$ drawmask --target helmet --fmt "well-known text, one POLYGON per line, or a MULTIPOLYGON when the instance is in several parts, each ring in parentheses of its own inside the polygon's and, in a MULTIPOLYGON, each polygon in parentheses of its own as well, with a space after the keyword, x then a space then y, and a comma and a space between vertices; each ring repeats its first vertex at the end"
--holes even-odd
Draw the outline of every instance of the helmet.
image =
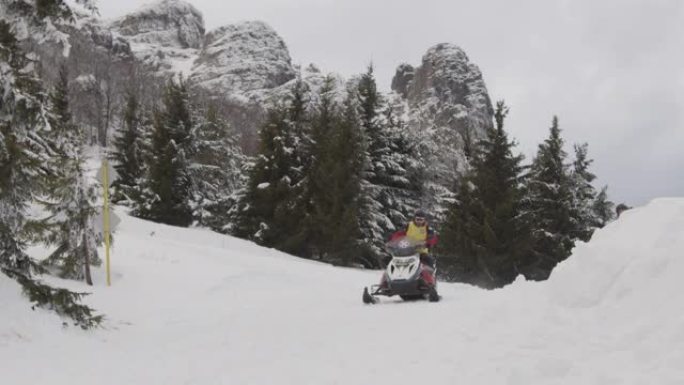
POLYGON ((426 219, 427 217, 426 212, 424 210, 420 209, 416 211, 414 215, 414 218, 421 218, 426 219))

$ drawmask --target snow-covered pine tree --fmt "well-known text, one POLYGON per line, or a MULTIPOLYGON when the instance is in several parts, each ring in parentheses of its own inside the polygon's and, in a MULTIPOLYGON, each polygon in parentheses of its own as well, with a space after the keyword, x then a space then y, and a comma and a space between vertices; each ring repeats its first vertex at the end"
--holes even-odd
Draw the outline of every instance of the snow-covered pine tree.
POLYGON ((72 144, 76 140, 81 139, 76 136, 76 128, 73 123, 69 105, 69 91, 68 70, 65 64, 61 64, 58 78, 49 97, 51 114, 49 116, 49 122, 52 130, 58 137, 54 139, 67 143, 65 144, 72 144))
POLYGON ((475 187, 471 180, 473 176, 472 171, 461 176, 454 201, 449 207, 445 220, 440 229, 440 240, 435 253, 439 256, 440 266, 439 270, 441 277, 449 281, 465 282, 475 284, 482 281, 483 274, 476 251, 477 247, 477 240, 481 239, 480 232, 481 227, 478 220, 479 207, 475 195, 475 187))
POLYGON ((383 246, 388 235, 405 221, 407 217, 416 209, 420 183, 411 177, 409 168, 415 165, 413 158, 413 151, 406 134, 396 120, 388 121, 387 117, 392 115, 377 88, 371 65, 358 81, 357 91, 359 120, 365 137, 367 158, 362 187, 361 232, 369 252, 368 260, 376 261, 371 266, 380 267, 384 256, 383 246))
POLYGON ((332 142, 333 164, 331 171, 334 176, 335 190, 335 198, 331 206, 331 219, 338 224, 336 232, 330 235, 330 256, 338 258, 341 263, 346 265, 358 264, 369 266, 377 260, 363 259, 363 256, 369 254, 362 252, 367 245, 361 243, 362 238, 361 221, 360 223, 362 204, 362 178, 367 159, 366 154, 366 144, 359 121, 355 90, 348 90, 341 112, 341 116, 337 120, 332 142))
POLYGON ((333 234, 339 224, 334 222, 334 202, 338 199, 333 171, 335 159, 333 152, 335 140, 335 131, 339 116, 339 107, 335 101, 335 79, 329 75, 325 79, 318 93, 317 103, 311 112, 310 123, 310 152, 311 160, 307 169, 306 183, 304 187, 304 200, 306 204, 306 211, 302 217, 303 229, 311 258, 327 260, 333 248, 330 244, 333 234))
POLYGON ((219 231, 228 234, 240 237, 247 238, 248 231, 245 231, 245 225, 251 221, 246 218, 249 207, 247 200, 247 196, 250 178, 255 165, 255 158, 245 154, 243 158, 242 165, 240 169, 239 179, 237 185, 241 186, 235 190, 233 194, 234 202, 227 214, 227 222, 219 231))
POLYGON ((422 166, 419 156, 415 139, 407 129, 405 124, 400 117, 395 115, 392 106, 387 105, 383 113, 385 117, 386 128, 389 141, 390 152, 385 160, 387 180, 381 199, 389 218, 395 227, 404 225, 419 208, 423 208, 421 202, 421 195, 423 187, 424 177, 421 172, 422 166))
POLYGON ((615 205, 612 201, 608 200, 607 193, 607 186, 604 186, 594 200, 592 205, 593 217, 596 221, 595 226, 599 228, 603 227, 611 221, 615 219, 616 215, 615 209, 615 205))
POLYGON ((57 172, 48 180, 49 194, 42 201, 51 215, 46 221, 49 227, 46 241, 56 246, 56 250, 46 259, 45 264, 58 267, 60 277, 74 279, 85 279, 88 284, 93 285, 89 266, 101 263, 97 253, 98 239, 95 233, 93 218, 97 211, 94 204, 96 197, 94 185, 89 185, 84 172, 85 157, 83 144, 85 140, 84 135, 72 121, 69 107, 68 84, 68 74, 64 65, 60 71, 60 76, 50 96, 50 106, 51 112, 49 120, 51 128, 50 136, 54 145, 53 168, 57 172))
POLYGON ((314 257, 336 264, 349 265, 358 261, 359 219, 359 208, 358 201, 363 160, 363 140, 354 101, 356 93, 349 93, 342 109, 335 101, 335 79, 331 76, 327 76, 319 92, 318 103, 311 120, 311 164, 308 170, 306 189, 306 198, 309 205, 304 219, 307 243, 314 257))
POLYGON ((381 183, 385 181, 383 160, 390 154, 389 144, 383 130, 380 111, 382 99, 375 82, 372 65, 370 65, 366 73, 361 76, 358 85, 358 111, 359 121, 365 138, 367 159, 364 163, 365 169, 362 181, 362 191, 360 224, 362 237, 361 241, 365 244, 368 253, 363 257, 371 263, 370 267, 379 267, 383 258, 383 246, 385 237, 394 228, 380 200, 383 189, 381 183))
POLYGON ((539 145, 537 154, 531 166, 527 181, 527 189, 526 208, 532 217, 534 226, 533 232, 534 244, 532 252, 533 264, 525 269, 524 273, 527 279, 542 280, 547 279, 554 267, 569 256, 574 243, 574 231, 578 226, 573 215, 573 192, 567 164, 565 162, 567 155, 563 148, 563 140, 560 135, 560 130, 557 117, 554 116, 549 136, 544 142, 539 145))
POLYGON ((192 156, 191 152, 193 148, 191 132, 192 123, 188 92, 185 83, 182 78, 177 82, 171 78, 167 84, 163 98, 163 109, 155 113, 153 125, 152 144, 149 159, 148 173, 142 193, 141 201, 134 212, 144 218, 163 223, 181 226, 189 226, 192 222, 192 212, 190 206, 191 181, 188 166, 188 156, 192 156))
POLYGON ((125 109, 122 118, 122 127, 113 140, 114 149, 111 155, 114 169, 117 173, 117 178, 112 185, 112 202, 129 206, 140 199, 142 178, 144 174, 144 154, 145 148, 144 143, 141 111, 138 99, 132 91, 126 95, 125 109))
POLYGON ((305 211, 305 205, 302 201, 308 158, 303 151, 310 146, 302 142, 308 141, 305 121, 307 117, 305 106, 303 85, 300 80, 287 98, 269 109, 267 118, 259 133, 259 147, 258 154, 250 171, 250 175, 244 196, 241 202, 236 226, 234 233, 238 236, 254 240, 261 244, 300 255, 306 254, 306 250, 301 250, 305 235, 301 226, 305 211))
POLYGON ((570 176, 571 190, 573 198, 573 207, 572 211, 573 219, 576 227, 573 233, 573 238, 581 240, 585 242, 589 241, 596 227, 598 227, 598 221, 593 210, 593 204, 596 198, 597 194, 595 189, 591 183, 596 179, 595 175, 588 170, 593 160, 588 158, 588 143, 577 145, 574 146, 575 154, 575 158, 570 176))
POLYGON ((26 215, 27 207, 32 201, 34 194, 45 191, 45 180, 50 170, 45 167, 52 152, 47 136, 49 124, 48 122, 47 97, 43 91, 39 79, 34 76, 30 68, 31 63, 20 49, 10 25, 3 20, 0 24, 0 100, 0 214, 0 267, 7 273, 12 272, 16 274, 28 275, 32 262, 24 252, 27 220, 26 215))
POLYGON ((198 111, 197 123, 194 135, 195 149, 190 169, 192 184, 192 200, 193 218, 197 224, 209 227, 217 231, 222 231, 230 221, 229 214, 237 198, 236 193, 243 187, 242 168, 246 158, 239 146, 239 137, 219 115, 215 105, 210 105, 202 111, 198 111))
POLYGON ((278 201, 273 214, 273 220, 271 226, 272 234, 276 236, 277 242, 273 245, 280 250, 298 255, 308 256, 310 252, 306 243, 306 232, 302 225, 302 219, 309 204, 305 199, 306 195, 307 171, 310 167, 311 161, 310 115, 308 107, 309 91, 308 87, 299 76, 292 89, 288 106, 285 124, 287 125, 282 141, 287 175, 279 180, 278 187, 283 193, 282 200, 278 201))
POLYGON ((267 244, 271 241, 267 236, 270 230, 269 226, 275 207, 276 188, 274 183, 285 175, 278 165, 284 155, 281 147, 283 126, 282 122, 285 118, 286 110, 281 104, 269 107, 265 121, 259 130, 259 145, 257 154, 251 163, 247 185, 238 204, 238 208, 233 220, 235 224, 232 230, 232 234, 238 237, 252 240, 260 244, 267 244))
POLYGON ((578 227, 575 237, 585 242, 589 241, 595 229, 604 227, 609 221, 613 220, 615 215, 613 202, 609 201, 607 197, 607 186, 603 187, 598 193, 591 183, 596 179, 595 175, 589 171, 589 167, 594 160, 588 159, 588 144, 585 143, 580 145, 575 145, 575 158, 571 175, 571 181, 575 203, 575 220, 578 227))
POLYGON ((47 202, 48 209, 52 214, 48 221, 52 228, 52 233, 47 239, 50 244, 54 244, 58 248, 45 260, 46 264, 57 267, 62 278, 77 279, 84 279, 88 284, 92 285, 90 266, 98 266, 101 262, 96 249, 101 243, 101 238, 97 236, 95 228, 95 217, 98 210, 95 205, 97 196, 94 185, 88 183, 84 170, 84 161, 83 148, 76 150, 70 159, 63 161, 59 183, 52 184, 51 193, 51 201, 47 202))
POLYGON ((515 142, 509 140, 504 128, 504 120, 508 112, 505 102, 501 101, 497 103, 495 114, 496 128, 489 129, 485 138, 479 141, 473 159, 472 169, 461 183, 456 201, 449 210, 446 223, 443 227, 438 254, 446 256, 444 260, 453 263, 453 266, 444 266, 452 279, 471 283, 486 287, 499 287, 512 282, 518 274, 518 269, 525 261, 528 242, 526 223, 521 210, 521 168, 522 155, 512 155, 515 142))
POLYGON ((38 306, 53 309, 58 313, 72 318, 76 324, 84 328, 96 326, 101 320, 101 316, 94 316, 90 307, 77 303, 83 294, 63 289, 55 289, 32 278, 32 269, 38 269, 38 265, 25 254, 26 240, 32 237, 32 227, 26 213, 34 197, 47 193, 46 180, 55 172, 49 168, 53 147, 48 136, 48 120, 47 97, 41 86, 41 81, 33 74, 31 62, 21 50, 9 23, 0 19, 0 219, 0 271, 19 282, 31 301, 38 306))

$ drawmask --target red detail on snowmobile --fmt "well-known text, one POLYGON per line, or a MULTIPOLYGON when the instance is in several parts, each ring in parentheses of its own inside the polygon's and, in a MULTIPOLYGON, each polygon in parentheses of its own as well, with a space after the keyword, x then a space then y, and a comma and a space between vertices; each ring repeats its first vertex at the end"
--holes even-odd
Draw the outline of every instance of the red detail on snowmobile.
POLYGON ((399 230, 401 231, 397 231, 391 235, 389 241, 392 241, 405 237, 406 233, 406 231, 404 230, 399 230))
POLYGON ((426 240, 426 246, 430 247, 428 248, 432 248, 437 244, 438 240, 438 237, 436 234, 431 236, 426 240))
POLYGON ((435 278, 431 270, 427 269, 424 268, 421 272, 421 276, 422 278, 428 285, 433 286, 435 285, 435 278))

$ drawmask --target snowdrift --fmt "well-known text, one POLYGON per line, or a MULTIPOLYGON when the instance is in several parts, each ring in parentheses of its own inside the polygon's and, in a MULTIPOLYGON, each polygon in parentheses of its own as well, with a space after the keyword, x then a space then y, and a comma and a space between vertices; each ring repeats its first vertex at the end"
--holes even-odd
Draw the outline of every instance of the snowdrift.
POLYGON ((58 384, 399 384, 414 383, 447 384, 684 384, 684 302, 679 297, 684 285, 684 199, 659 199, 644 207, 626 211, 620 219, 596 233, 591 243, 577 245, 573 257, 558 266, 547 283, 518 282, 501 290, 487 291, 463 285, 440 283, 441 303, 387 301, 379 306, 364 306, 359 295, 363 286, 378 280, 379 273, 340 268, 295 258, 244 241, 197 229, 180 229, 139 220, 123 215, 113 254, 113 288, 104 287, 104 273, 97 269, 94 289, 72 282, 50 280, 77 290, 94 292, 85 301, 107 315, 105 328, 92 332, 62 327, 58 317, 42 310, 31 311, 15 283, 0 275, 0 383, 14 385, 43 383, 58 384))
POLYGON ((572 257, 556 268, 548 282, 553 297, 560 303, 570 307, 618 306, 625 310, 630 309, 634 311, 633 316, 665 306, 684 309, 683 304, 676 294, 683 288, 682 281, 684 274, 684 199, 662 198, 653 201, 648 206, 625 211, 620 219, 597 232, 590 243, 580 243, 574 248, 572 257))

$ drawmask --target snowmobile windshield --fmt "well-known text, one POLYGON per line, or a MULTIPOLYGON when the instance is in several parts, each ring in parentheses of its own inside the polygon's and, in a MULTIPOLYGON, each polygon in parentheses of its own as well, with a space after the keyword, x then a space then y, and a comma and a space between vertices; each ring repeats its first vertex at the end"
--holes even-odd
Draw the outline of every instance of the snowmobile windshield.
POLYGON ((424 248, 424 242, 419 242, 410 239, 406 237, 402 237, 392 241, 388 242, 386 246, 388 251, 394 256, 399 257, 403 257, 412 256, 418 254, 420 249, 424 248))

